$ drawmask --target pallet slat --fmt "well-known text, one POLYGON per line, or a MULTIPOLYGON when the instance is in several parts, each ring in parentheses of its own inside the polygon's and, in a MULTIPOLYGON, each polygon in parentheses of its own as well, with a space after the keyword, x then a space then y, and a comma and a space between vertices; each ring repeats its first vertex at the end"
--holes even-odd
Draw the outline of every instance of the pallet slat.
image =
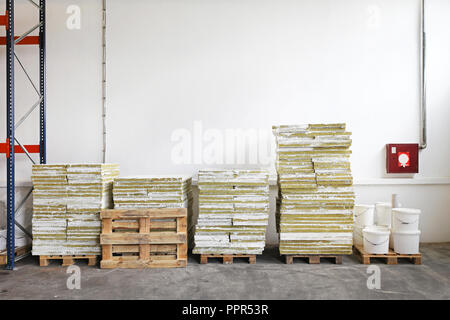
MULTIPOLYGON (((135 231, 139 230, 139 223, 134 221, 114 221, 112 224, 112 230, 130 230, 135 231)), ((162 229, 175 230, 177 226, 176 221, 152 221, 151 228, 152 229, 162 229)))
POLYGON ((102 234, 100 237, 100 243, 106 245, 121 244, 125 245, 140 244, 182 244, 186 242, 187 238, 185 234, 180 234, 172 232, 151 232, 146 234, 128 233, 122 233, 102 234))
POLYGON ((149 268, 177 268, 186 267, 188 261, 182 260, 137 260, 139 259, 133 260, 128 260, 123 259, 119 260, 108 261, 102 260, 101 264, 101 268, 109 269, 120 268, 134 269, 149 268))

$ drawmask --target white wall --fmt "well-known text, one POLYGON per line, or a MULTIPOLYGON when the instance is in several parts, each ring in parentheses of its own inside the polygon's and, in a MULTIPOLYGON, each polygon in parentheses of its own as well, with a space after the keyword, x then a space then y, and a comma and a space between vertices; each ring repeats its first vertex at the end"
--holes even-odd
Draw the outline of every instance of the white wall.
MULTIPOLYGON (((128 3, 129 10, 124 10, 123 1, 109 0, 109 30, 109 122, 112 129, 132 125, 134 131, 114 130, 110 132, 109 159, 121 162, 124 174, 153 171, 165 173, 175 170, 170 166, 171 134, 177 128, 192 129, 194 120, 201 120, 204 128, 261 128, 266 130, 271 140, 270 127, 275 124, 344 121, 354 133, 353 171, 357 179, 381 178, 384 173, 384 144, 391 142, 417 142, 419 138, 419 1, 404 0, 364 1, 307 0, 303 1, 242 0, 147 1, 139 0, 128 3), (143 148, 133 150, 133 158, 126 151, 131 140, 143 148)), ((430 60, 435 62, 430 67, 430 148, 421 158, 421 177, 449 177, 449 130, 446 122, 449 118, 448 95, 442 86, 448 84, 450 67, 447 58, 435 49, 449 49, 448 29, 442 13, 450 10, 449 2, 433 0, 430 4, 430 60)), ((195 164, 178 168, 183 171, 194 172, 199 166, 195 164)))
MULTIPOLYGON (((101 161, 101 60, 102 55, 101 40, 101 1, 83 0, 48 0, 47 5, 47 83, 48 97, 47 114, 48 162, 80 162, 85 161, 96 162, 101 161), (82 8, 81 30, 70 30, 66 27, 67 7, 75 3, 82 8)), ((37 95, 16 62, 16 122, 37 100, 37 95)), ((21 34, 39 22, 36 9, 26 1, 18 0, 16 4, 16 34, 21 34)), ((39 144, 39 113, 37 109, 28 120, 17 130, 16 135, 22 144, 39 144)), ((6 90, 5 78, 6 73, 5 48, 0 48, 0 127, 0 141, 4 142, 6 134, 6 99, 4 94, 6 90)), ((19 46, 16 51, 19 57, 26 66, 36 84, 39 84, 38 53, 37 46, 19 46)), ((26 183, 30 180, 31 168, 30 161, 23 155, 17 155, 17 180, 21 183, 26 183)), ((6 179, 6 161, 0 159, 0 183, 4 186, 6 179)), ((39 162, 39 156, 33 157, 39 162)), ((5 29, 0 29, 3 36, 5 29)))
MULTIPOLYGON (((108 0, 108 161, 120 163, 123 175, 159 173, 195 173, 198 169, 211 165, 203 163, 178 165, 172 161, 171 152, 176 143, 171 141, 172 132, 181 127, 193 131, 194 121, 200 121, 204 129, 250 129, 263 129, 262 144, 272 139, 270 129, 272 125, 318 122, 346 122, 353 133, 353 170, 356 181, 365 184, 356 188, 359 202, 386 201, 393 192, 399 193, 404 205, 423 209, 422 232, 424 241, 450 241, 449 188, 450 134, 447 122, 450 118, 450 19, 450 2, 446 0, 427 0, 428 62, 428 107, 429 147, 420 154, 420 175, 408 180, 384 180, 384 147, 387 142, 419 142, 419 0, 136 0, 130 1, 108 0), (394 183, 388 187, 379 183, 394 183)), ((101 0, 48 0, 48 158, 50 162, 95 162, 101 159, 101 0), (70 31, 65 27, 66 7, 74 2, 82 8, 82 30, 70 31)), ((30 120, 31 126, 20 128, 17 133, 24 143, 36 143, 37 121, 30 120)), ((17 96, 18 115, 34 102, 33 90, 17 96)), ((29 181, 29 165, 18 166, 18 181, 29 181)), ((34 57, 32 48, 21 48, 26 65, 31 65, 34 57)), ((0 139, 4 140, 4 101, 0 113, 0 139)), ((29 89, 25 79, 18 71, 17 85, 29 89)), ((17 25, 25 24, 31 8, 17 20, 17 25)), ((4 78, 0 78, 0 90, 4 91, 4 78)), ((27 5, 18 1, 17 11, 27 5)), ((4 173, 5 160, 1 160, 0 169, 4 173)), ((4 74, 4 64, 0 64, 0 74, 4 74)), ((0 61, 4 61, 4 51, 0 52, 0 61)))

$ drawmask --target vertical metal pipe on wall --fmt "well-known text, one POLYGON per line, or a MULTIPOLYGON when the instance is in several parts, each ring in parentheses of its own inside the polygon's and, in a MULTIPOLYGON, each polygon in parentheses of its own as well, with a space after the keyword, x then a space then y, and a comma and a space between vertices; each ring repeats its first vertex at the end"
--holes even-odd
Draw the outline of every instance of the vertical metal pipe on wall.
POLYGON ((427 115, 426 111, 427 107, 426 100, 426 42, 425 19, 425 0, 421 0, 421 21, 420 25, 421 49, 420 55, 421 77, 421 99, 420 103, 421 115, 421 136, 420 149, 425 149, 427 146, 427 115))
POLYGON ((107 88, 106 51, 106 7, 106 0, 102 0, 102 133, 103 137, 102 141, 102 162, 106 164, 107 158, 107 117, 106 119, 107 111, 107 102, 106 98, 107 92, 107 88))

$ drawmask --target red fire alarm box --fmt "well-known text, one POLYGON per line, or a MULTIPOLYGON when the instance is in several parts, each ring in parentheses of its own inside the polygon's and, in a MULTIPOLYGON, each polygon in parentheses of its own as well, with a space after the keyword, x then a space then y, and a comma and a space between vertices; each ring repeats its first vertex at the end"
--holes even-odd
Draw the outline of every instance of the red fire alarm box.
POLYGON ((419 173, 419 158, 418 160, 419 144, 386 144, 386 165, 387 173, 419 173))

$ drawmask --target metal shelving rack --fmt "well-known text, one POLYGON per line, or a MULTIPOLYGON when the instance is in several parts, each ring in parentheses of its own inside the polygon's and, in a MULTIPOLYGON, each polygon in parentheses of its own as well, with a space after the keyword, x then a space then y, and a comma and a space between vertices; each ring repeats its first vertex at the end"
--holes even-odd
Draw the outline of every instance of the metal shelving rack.
POLYGON ((31 234, 15 220, 15 215, 32 193, 31 189, 18 206, 16 212, 15 199, 15 153, 24 153, 34 165, 35 162, 31 155, 35 153, 40 155, 40 164, 46 163, 46 0, 39 0, 39 4, 33 0, 26 0, 39 11, 39 23, 20 36, 15 36, 14 31, 14 0, 6 0, 6 10, 5 15, 0 16, 0 26, 5 26, 6 30, 6 37, 0 37, 0 45, 6 45, 6 62, 7 90, 6 94, 7 100, 7 130, 6 143, 0 143, 0 153, 6 153, 7 169, 7 264, 6 269, 13 270, 15 263, 15 225, 31 238, 31 234), (37 101, 22 117, 19 121, 15 122, 15 86, 14 82, 15 66, 16 60, 35 90, 38 97, 37 101), (29 116, 38 106, 40 111, 39 124, 39 145, 25 145, 21 144, 15 135, 15 131, 29 116), (15 49, 16 45, 37 45, 39 49, 39 86, 35 85, 26 69, 20 60, 15 49), (33 36, 30 34, 39 29, 39 36, 33 36))

